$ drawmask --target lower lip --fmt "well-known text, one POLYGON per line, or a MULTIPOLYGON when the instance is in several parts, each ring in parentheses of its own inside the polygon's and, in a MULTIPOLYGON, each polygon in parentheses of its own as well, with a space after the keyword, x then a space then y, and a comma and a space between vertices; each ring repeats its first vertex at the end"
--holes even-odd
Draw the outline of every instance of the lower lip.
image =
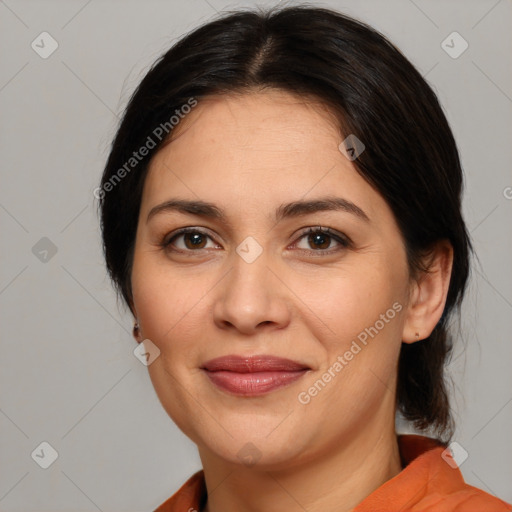
POLYGON ((228 371, 209 371, 205 370, 206 375, 208 376, 211 382, 221 389, 238 395, 247 396, 255 396, 264 394, 286 386, 299 379, 307 372, 307 370, 293 371, 276 371, 245 373, 239 373, 228 371))

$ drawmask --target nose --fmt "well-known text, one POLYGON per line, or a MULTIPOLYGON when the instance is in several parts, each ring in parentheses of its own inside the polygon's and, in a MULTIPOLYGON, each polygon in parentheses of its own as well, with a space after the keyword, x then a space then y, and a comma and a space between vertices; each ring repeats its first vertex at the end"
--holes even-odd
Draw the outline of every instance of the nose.
POLYGON ((269 265, 264 252, 257 260, 249 263, 235 254, 233 266, 216 288, 213 311, 214 321, 217 327, 226 330, 231 330, 248 335, 255 333, 263 329, 268 330, 278 329, 286 327, 290 321, 290 310, 289 291, 269 265))

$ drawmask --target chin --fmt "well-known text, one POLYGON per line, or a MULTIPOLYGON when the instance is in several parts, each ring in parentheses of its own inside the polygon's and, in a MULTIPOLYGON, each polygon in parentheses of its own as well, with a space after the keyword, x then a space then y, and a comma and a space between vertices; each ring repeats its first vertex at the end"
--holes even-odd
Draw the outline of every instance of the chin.
POLYGON ((249 421, 237 426, 235 422, 230 423, 232 427, 229 434, 219 427, 208 426, 205 432, 195 432, 188 436, 198 445, 201 456, 205 455, 209 458, 213 457, 222 459, 229 464, 233 464, 259 471, 269 471, 284 470, 296 465, 307 458, 309 451, 306 447, 311 444, 307 442, 304 429, 300 429, 298 432, 278 426, 283 419, 282 417, 277 420, 273 418, 271 429, 266 426, 259 429, 254 426, 254 422, 249 421))

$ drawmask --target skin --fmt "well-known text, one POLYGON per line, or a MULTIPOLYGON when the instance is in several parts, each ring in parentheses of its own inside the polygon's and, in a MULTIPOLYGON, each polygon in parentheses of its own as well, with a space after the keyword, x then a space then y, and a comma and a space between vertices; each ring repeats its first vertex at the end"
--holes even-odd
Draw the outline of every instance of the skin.
POLYGON ((143 193, 132 268, 133 311, 140 325, 139 342, 149 338, 162 352, 148 368, 154 388, 165 410, 182 431, 197 444, 207 483, 209 512, 325 511, 348 511, 402 469, 394 426, 397 362, 402 342, 411 343, 428 336, 442 315, 451 270, 452 252, 450 245, 440 242, 432 254, 431 274, 411 278, 402 237, 387 202, 364 180, 337 147, 344 138, 324 107, 283 92, 268 90, 203 99, 175 129, 172 142, 159 151, 152 160, 143 193), (270 354, 306 363, 312 370, 291 385, 259 397, 233 396, 213 386, 200 368, 209 359, 230 354, 270 354), (403 307, 308 404, 299 403, 298 394, 309 389, 350 347, 353 340, 397 303, 403 307), (273 214, 282 203, 337 196, 356 204, 368 216, 368 222, 347 211, 320 211, 275 222, 273 214), (175 211, 159 212, 146 221, 151 209, 171 198, 209 201, 225 212, 226 221, 175 211), (198 250, 183 234, 165 249, 159 244, 182 226, 208 231, 198 250), (309 241, 304 228, 326 226, 352 240, 347 248, 328 235, 324 241, 309 241), (235 250, 249 236, 257 241, 263 253, 249 264, 235 250), (237 453, 252 442, 259 460, 248 466, 237 453), (319 248, 331 253, 319 256, 319 248))

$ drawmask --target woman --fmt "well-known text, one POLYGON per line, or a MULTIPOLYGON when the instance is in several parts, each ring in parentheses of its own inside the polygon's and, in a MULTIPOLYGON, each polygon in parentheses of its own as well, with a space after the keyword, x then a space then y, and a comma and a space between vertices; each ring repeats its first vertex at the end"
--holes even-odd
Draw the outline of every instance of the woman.
POLYGON ((451 346, 446 324, 462 300, 468 274, 471 246, 461 212, 462 172, 455 141, 434 93, 411 64, 384 37, 366 25, 327 9, 292 7, 264 12, 238 12, 208 23, 181 40, 154 64, 133 95, 115 138, 98 193, 107 269, 135 318, 134 333, 161 404, 183 432, 197 444, 203 467, 156 511, 203 510, 208 512, 289 510, 372 511, 509 511, 511 505, 465 483, 448 446, 453 429, 442 370, 451 346), (398 412, 431 437, 395 434, 395 416, 398 412))

